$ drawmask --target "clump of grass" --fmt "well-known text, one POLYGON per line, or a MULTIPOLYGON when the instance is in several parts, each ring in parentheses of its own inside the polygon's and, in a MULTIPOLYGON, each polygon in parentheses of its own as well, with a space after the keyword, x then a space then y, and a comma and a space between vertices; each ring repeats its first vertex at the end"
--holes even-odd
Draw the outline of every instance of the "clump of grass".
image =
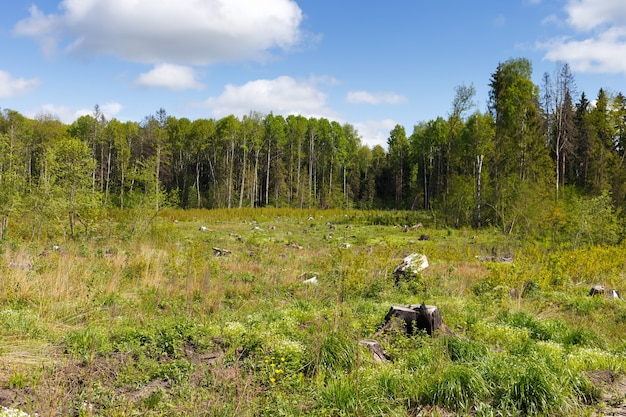
POLYGON ((35 313, 28 309, 15 309, 7 308, 0 311, 0 334, 7 336, 13 336, 31 338, 37 338, 44 335, 44 330, 42 327, 40 322, 41 318, 35 313))
POLYGON ((101 326, 87 326, 87 327, 71 331, 66 334, 63 341, 65 348, 65 352, 77 356, 86 363, 90 363, 97 355, 106 355, 112 351, 108 333, 101 326))
POLYGON ((458 412, 467 412, 476 404, 482 403, 488 399, 490 388, 483 376, 475 367, 468 364, 451 364, 428 375, 422 375, 426 380, 423 386, 423 390, 420 397, 420 402, 433 405, 437 405, 458 412))
POLYGON ((488 355, 488 349, 484 344, 453 336, 443 338, 443 343, 448 355, 453 362, 464 362, 469 363, 480 360, 488 355))
POLYGON ((493 407, 507 414, 522 415, 567 414, 569 408, 572 403, 571 387, 564 383, 563 373, 551 368, 543 361, 538 358, 531 360, 521 357, 506 355, 494 355, 484 365, 485 379, 489 382, 493 407))
POLYGON ((333 331, 326 333, 320 333, 315 336, 319 339, 313 342, 307 352, 308 357, 307 362, 306 373, 311 376, 318 375, 325 375, 329 373, 346 372, 351 371, 354 367, 356 363, 357 348, 358 348, 356 341, 344 333, 333 331))

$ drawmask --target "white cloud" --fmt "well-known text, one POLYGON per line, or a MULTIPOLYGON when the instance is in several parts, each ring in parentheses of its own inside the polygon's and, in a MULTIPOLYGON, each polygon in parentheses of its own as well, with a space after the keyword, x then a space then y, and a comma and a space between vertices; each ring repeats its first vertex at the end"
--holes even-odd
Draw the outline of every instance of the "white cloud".
POLYGON ((66 124, 70 124, 83 114, 79 111, 74 110, 69 107, 65 106, 59 106, 51 104, 44 104, 38 108, 26 112, 25 115, 30 118, 36 119, 40 115, 49 115, 55 118, 57 118, 62 122, 66 124))
POLYGON ((288 76, 282 76, 272 80, 265 79, 255 80, 239 86, 228 84, 220 96, 210 98, 204 103, 213 110, 214 117, 222 117, 232 114, 238 116, 242 116, 252 111, 258 111, 266 114, 271 112, 282 115, 299 114, 308 117, 322 117, 333 118, 333 112, 326 107, 326 95, 318 89, 314 80, 300 81, 288 76))
POLYGON ((565 8, 567 15, 567 24, 583 35, 555 38, 545 42, 537 43, 537 49, 545 51, 544 59, 557 62, 568 62, 573 71, 596 73, 622 73, 626 75, 626 8, 624 8, 622 0, 569 0, 565 8))
MULTIPOLYGON (((121 110, 123 106, 119 103, 115 102, 110 102, 103 105, 99 105, 100 112, 103 114, 106 120, 110 120, 114 118, 121 110)), ((93 116, 94 112, 93 108, 89 109, 82 109, 74 111, 73 114, 74 120, 80 116, 89 115, 93 116)))
POLYGON ((393 93, 383 92, 385 93, 373 93, 365 91, 349 91, 346 97, 346 101, 350 103, 359 103, 372 104, 374 105, 383 103, 390 104, 395 104, 405 102, 406 98, 400 95, 393 93))
POLYGON ((141 87, 162 87, 176 91, 191 89, 202 90, 205 86, 197 81, 195 72, 192 68, 184 66, 168 64, 160 64, 155 66, 152 70, 139 76, 135 83, 141 87))
MULTIPOLYGON (((77 119, 82 116, 89 115, 93 116, 93 108, 89 109, 74 109, 70 107, 61 105, 61 106, 50 104, 45 104, 38 108, 25 113, 26 116, 33 119, 42 114, 51 115, 57 118, 62 122, 66 124, 71 124, 77 119)), ((122 105, 116 102, 110 102, 100 106, 100 110, 108 121, 113 118, 122 110, 122 105)))
POLYGON ((0 98, 10 98, 26 94, 35 89, 40 85, 40 80, 36 78, 31 79, 17 78, 12 77, 11 74, 5 71, 0 71, 0 98))
POLYGON ((386 149, 390 131, 399 123, 391 119, 385 119, 383 120, 371 120, 355 123, 354 126, 358 131, 362 139, 362 144, 372 148, 377 145, 379 145, 386 149))
POLYGON ((117 115, 118 115, 121 110, 123 107, 120 103, 114 102, 109 102, 99 107, 107 119, 111 119, 117 115))
POLYGON ((595 37, 580 40, 558 39, 553 40, 549 43, 539 45, 546 50, 545 59, 557 62, 559 61, 568 62, 572 69, 578 72, 601 73, 622 73, 626 74, 626 28, 612 28, 595 37))
POLYGON ((17 23, 14 28, 15 35, 29 36, 38 40, 45 52, 49 53, 59 45, 63 45, 66 51, 77 55, 110 54, 129 61, 151 63, 171 62, 181 64, 205 65, 217 62, 252 59, 262 59, 274 48, 287 49, 301 42, 302 34, 299 27, 303 17, 302 12, 294 0, 158 0, 62 0, 59 14, 44 15, 35 5, 30 8, 30 17, 17 23))
POLYGON ((568 23, 578 30, 590 30, 605 24, 611 24, 622 25, 626 24, 626 9, 622 0, 569 0, 568 4, 565 8, 568 15, 568 23))

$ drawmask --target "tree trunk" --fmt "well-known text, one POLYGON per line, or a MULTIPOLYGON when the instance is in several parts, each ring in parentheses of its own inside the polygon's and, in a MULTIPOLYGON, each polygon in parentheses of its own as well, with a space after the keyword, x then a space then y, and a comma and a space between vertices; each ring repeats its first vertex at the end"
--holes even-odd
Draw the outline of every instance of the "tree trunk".
POLYGON ((309 207, 311 207, 314 195, 313 186, 313 172, 314 150, 314 136, 310 136, 309 141, 309 207))
POLYGON ((158 212, 160 207, 159 196, 160 191, 159 186, 160 169, 161 151, 161 146, 159 145, 157 146, 156 161, 156 165, 155 192, 155 207, 157 212, 158 212))
POLYGON ((243 152, 243 158, 242 167, 241 178, 240 191, 239 208, 242 208, 243 204, 243 200, 245 184, 245 175, 247 160, 247 155, 245 139, 244 137, 243 152))
POLYGON ((476 205, 477 227, 481 228, 481 182, 482 168, 484 157, 482 154, 477 156, 477 184, 476 205))
POLYGON ((265 198, 265 206, 269 205, 269 196, 270 180, 270 176, 271 154, 271 140, 268 141, 267 163, 266 179, 265 198))
POLYGON ((251 199, 251 207, 255 207, 258 195, 258 169, 260 153, 260 149, 257 149, 255 153, 254 173, 253 178, 253 196, 251 199))
POLYGON ((110 190, 110 186, 111 166, 112 153, 111 148, 111 144, 109 144, 108 154, 107 161, 106 185, 105 188, 105 207, 108 203, 108 199, 110 190))
POLYGON ((195 183, 196 187, 197 208, 201 208, 201 204, 200 183, 200 159, 199 154, 196 161, 196 179, 195 183))

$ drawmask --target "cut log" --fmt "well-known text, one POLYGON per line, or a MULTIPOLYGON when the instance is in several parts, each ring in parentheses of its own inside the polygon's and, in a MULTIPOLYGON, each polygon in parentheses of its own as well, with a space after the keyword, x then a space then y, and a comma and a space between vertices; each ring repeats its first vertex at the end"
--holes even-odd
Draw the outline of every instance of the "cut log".
POLYGON ((602 295, 604 295, 605 291, 605 286, 595 285, 590 290, 589 296, 602 295))
POLYGON ((214 252, 215 256, 223 256, 228 255, 232 253, 231 251, 226 249, 215 247, 211 248, 214 252))
POLYGON ((425 330, 428 334, 432 336, 434 332, 441 328, 445 328, 439 309, 435 306, 430 306, 423 303, 420 305, 398 306, 392 306, 385 317, 386 325, 382 328, 385 330, 393 326, 393 320, 402 322, 405 330, 407 334, 411 335, 421 330, 425 330))
POLYGON ((620 294, 617 290, 613 289, 607 289, 603 286, 599 285, 595 285, 590 289, 589 296, 594 296, 598 295, 603 296, 609 299, 621 299, 621 295, 620 294))
POLYGON ((363 345, 368 348, 368 350, 372 353, 373 357, 376 362, 388 362, 390 359, 389 355, 383 350, 379 343, 375 340, 359 340, 359 344, 363 345))

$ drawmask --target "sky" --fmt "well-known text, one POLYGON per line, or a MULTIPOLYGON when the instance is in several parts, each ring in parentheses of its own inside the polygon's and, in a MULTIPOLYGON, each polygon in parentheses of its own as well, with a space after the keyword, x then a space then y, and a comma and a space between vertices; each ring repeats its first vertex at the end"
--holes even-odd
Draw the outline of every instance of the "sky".
POLYGON ((163 107, 170 116, 193 119, 219 118, 232 114, 240 118, 253 112, 322 117, 355 126, 366 146, 385 145, 390 131, 399 123, 409 136, 416 124, 449 115, 457 86, 474 86, 476 110, 486 111, 490 77, 501 63, 513 58, 528 58, 533 65, 533 81, 539 86, 545 72, 553 76, 564 63, 569 64, 575 78, 577 97, 583 92, 592 100, 601 88, 613 93, 626 92, 626 6, 623 0, 391 0, 386 2, 369 0, 2 0, 0 7, 0 109, 13 109, 30 118, 50 114, 69 124, 82 115, 91 114, 97 104, 108 119, 140 122, 163 107))

